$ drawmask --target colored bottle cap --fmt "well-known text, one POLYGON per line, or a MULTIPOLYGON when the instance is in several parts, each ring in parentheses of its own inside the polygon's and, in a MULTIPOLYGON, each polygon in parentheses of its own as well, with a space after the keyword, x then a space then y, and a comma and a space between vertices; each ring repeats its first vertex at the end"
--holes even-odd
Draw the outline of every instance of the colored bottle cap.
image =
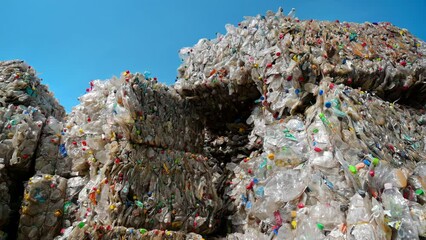
POLYGON ((135 200, 135 203, 138 207, 143 208, 143 203, 142 202, 137 200, 136 202, 135 200))
POLYGON ((363 162, 366 166, 370 166, 371 162, 367 159, 364 159, 363 162))
POLYGON ((362 161, 361 163, 356 164, 356 166, 355 166, 358 171, 366 166, 365 165, 362 161))
POLYGON ((313 132, 314 133, 318 133, 319 131, 317 128, 313 129, 312 133, 313 132))
POLYGON ((80 222, 78 225, 78 226, 80 229, 84 227, 85 225, 85 223, 84 222, 80 222))
POLYGON ((375 175, 375 171, 374 170, 370 170, 369 173, 371 177, 374 177, 375 175))
POLYGON ((293 228, 294 229, 298 228, 297 227, 297 223, 296 220, 292 220, 294 221, 291 221, 291 225, 293 228))
POLYGON ((59 210, 56 210, 54 214, 56 217, 60 217, 62 214, 63 213, 59 210))
POLYGON ((331 106, 331 102, 326 102, 325 105, 326 108, 330 108, 331 106))
POLYGON ((424 190, 422 189, 418 189, 415 191, 416 195, 423 195, 424 194, 424 190))
POLYGON ((373 165, 376 166, 379 164, 379 159, 377 158, 373 158, 372 161, 373 165))
POLYGON ((319 90, 319 94, 320 96, 323 95, 324 91, 323 90, 319 90))
POLYGON ((323 230, 324 229, 324 225, 320 223, 317 223, 317 225, 318 229, 323 230))
POLYGON ((348 169, 350 169, 348 170, 354 174, 358 173, 357 172, 357 168, 355 166, 351 165, 349 165, 348 169))
POLYGON ((146 229, 142 228, 140 230, 139 228, 139 232, 142 234, 144 234, 148 231, 146 229))
POLYGON ((268 156, 268 157, 270 160, 274 160, 275 156, 273 153, 269 153, 268 156))

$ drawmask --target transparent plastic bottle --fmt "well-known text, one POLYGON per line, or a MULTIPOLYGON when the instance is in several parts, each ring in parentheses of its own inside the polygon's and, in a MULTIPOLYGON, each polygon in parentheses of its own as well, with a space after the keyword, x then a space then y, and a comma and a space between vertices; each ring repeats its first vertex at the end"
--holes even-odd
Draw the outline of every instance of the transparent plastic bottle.
POLYGON ((418 230, 410 214, 410 210, 405 199, 403 197, 401 193, 390 183, 385 183, 385 189, 382 195, 382 203, 385 210, 389 211, 389 222, 397 231, 397 235, 395 239, 399 239, 410 240, 419 239, 418 234, 418 230))

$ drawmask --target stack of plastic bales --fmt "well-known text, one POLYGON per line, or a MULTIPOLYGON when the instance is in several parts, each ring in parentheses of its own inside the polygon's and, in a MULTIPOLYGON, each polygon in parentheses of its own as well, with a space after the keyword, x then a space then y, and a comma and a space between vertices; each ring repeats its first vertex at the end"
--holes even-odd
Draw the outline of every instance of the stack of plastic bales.
POLYGON ((12 213, 19 211, 10 206, 19 197, 19 186, 28 174, 37 174, 26 183, 20 214, 18 239, 202 239, 202 235, 227 234, 227 239, 418 239, 426 236, 426 173, 426 116, 424 111, 426 100, 426 44, 406 31, 386 23, 361 23, 301 21, 291 16, 284 16, 281 8, 277 13, 269 12, 264 16, 248 17, 237 26, 226 25, 227 33, 212 40, 202 39, 194 47, 181 49, 182 66, 178 70, 179 78, 174 87, 163 86, 148 74, 133 74, 126 70, 120 77, 104 81, 92 81, 87 92, 63 122, 64 111, 35 75, 33 69, 19 61, 0 62, 0 239, 12 213))
MULTIPOLYGON (((47 139, 43 135, 47 118, 53 122, 57 119, 61 120, 65 114, 64 110, 53 97, 52 93, 48 91, 47 87, 39 83, 41 81, 36 75, 34 69, 20 61, 12 61, 0 62, 0 163, 1 173, 0 180, 2 201, 0 201, 1 216, 0 225, 0 236, 6 236, 5 232, 16 228, 18 224, 15 222, 10 222, 10 216, 15 216, 13 220, 14 221, 20 218, 16 215, 19 209, 19 204, 23 193, 21 192, 23 181, 29 180, 26 176, 32 174, 35 159, 41 160, 45 155, 51 153, 44 153, 45 148, 39 148, 39 143, 47 139)), ((56 154, 58 149, 52 150, 56 154)))
MULTIPOLYGON (((63 141, 68 157, 72 159, 72 173, 78 177, 68 179, 68 185, 74 186, 67 195, 65 206, 65 226, 63 238, 80 239, 86 235, 96 238, 123 234, 132 239, 149 236, 147 229, 170 230, 185 232, 211 233, 216 229, 222 206, 222 200, 217 194, 216 186, 220 175, 217 171, 213 171, 207 163, 208 158, 201 154, 203 149, 203 125, 195 111, 188 102, 175 93, 173 89, 157 83, 154 79, 141 74, 133 74, 127 71, 121 77, 105 81, 93 81, 88 93, 80 98, 81 104, 73 109, 66 121, 63 141)), ((178 233, 161 231, 161 234, 171 234, 171 239, 179 239, 178 233)))
POLYGON ((262 97, 254 101, 255 107, 247 122, 254 127, 249 137, 250 145, 259 148, 238 164, 230 163, 226 166, 236 174, 227 192, 235 201, 235 211, 231 218, 234 231, 240 232, 228 235, 229 239, 395 239, 417 239, 421 236, 426 236, 424 194, 426 179, 424 173, 426 153, 425 122, 424 118, 426 66, 426 44, 404 29, 400 29, 388 23, 363 23, 304 21, 284 16, 281 10, 276 13, 268 12, 266 16, 248 17, 236 26, 226 25, 227 33, 212 40, 202 39, 194 47, 181 49, 180 53, 183 61, 175 88, 181 95, 202 100, 205 96, 197 93, 205 91, 227 91, 236 96, 243 94, 237 90, 242 86, 255 84, 262 97))

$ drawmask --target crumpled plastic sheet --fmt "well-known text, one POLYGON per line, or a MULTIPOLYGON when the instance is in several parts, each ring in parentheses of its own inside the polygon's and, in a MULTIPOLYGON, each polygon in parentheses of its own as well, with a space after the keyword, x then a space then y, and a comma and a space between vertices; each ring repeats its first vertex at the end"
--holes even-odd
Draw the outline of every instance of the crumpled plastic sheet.
POLYGON ((22 206, 20 212, 21 212, 18 235, 18 239, 53 239, 62 226, 63 208, 67 185, 67 180, 56 175, 38 174, 29 179, 25 191, 22 206))
POLYGON ((141 229, 166 229, 187 232, 212 233, 217 227, 223 203, 217 193, 216 187, 220 174, 207 164, 208 158, 198 153, 203 150, 203 127, 197 115, 186 100, 181 99, 172 89, 158 83, 152 78, 146 79, 144 75, 125 72, 121 77, 105 81, 93 81, 89 92, 80 98, 81 104, 75 107, 68 117, 62 142, 72 163, 72 173, 79 178, 70 178, 68 184, 74 186, 75 192, 67 195, 65 219, 65 227, 69 227, 71 231, 65 231, 63 236, 77 237, 85 232, 92 236, 98 235, 99 226, 112 228, 117 227, 141 229))

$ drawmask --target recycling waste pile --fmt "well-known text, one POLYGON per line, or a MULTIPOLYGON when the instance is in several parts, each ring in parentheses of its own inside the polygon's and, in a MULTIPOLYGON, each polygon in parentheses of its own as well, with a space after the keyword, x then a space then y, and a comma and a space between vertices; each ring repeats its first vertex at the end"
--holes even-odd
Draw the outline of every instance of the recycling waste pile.
POLYGON ((426 112, 426 43, 402 29, 385 22, 359 24, 336 21, 332 22, 296 19, 294 10, 286 17, 280 8, 277 13, 269 11, 265 16, 247 17, 238 26, 226 25, 227 33, 211 40, 201 39, 195 46, 181 49, 179 53, 183 63, 178 70, 178 78, 174 86, 165 86, 148 72, 142 74, 125 71, 119 76, 105 81, 93 80, 75 108, 67 116, 32 68, 20 61, 0 62, 0 239, 331 239, 420 239, 426 236, 426 112))
POLYGON ((249 136, 248 146, 255 146, 256 150, 239 163, 229 163, 226 167, 235 173, 227 192, 235 201, 235 211, 230 217, 236 233, 227 235, 229 239, 416 239, 426 236, 424 196, 425 178, 425 108, 426 52, 425 43, 411 35, 407 30, 398 28, 388 23, 363 23, 301 21, 290 16, 283 16, 281 8, 277 13, 269 12, 264 16, 248 17, 237 26, 226 25, 227 33, 212 40, 202 39, 194 47, 181 49, 180 55, 183 62, 179 69, 179 78, 174 88, 184 96, 203 98, 203 89, 227 89, 230 95, 240 95, 240 86, 255 84, 260 96, 247 122, 254 126, 249 136))
POLYGON ((6 61, 0 63, 0 200, 0 239, 5 238, 7 230, 11 233, 10 238, 15 238, 18 225, 20 204, 23 197, 23 182, 33 175, 36 168, 49 168, 53 172, 57 153, 57 143, 60 137, 48 132, 49 126, 58 125, 65 115, 64 108, 54 99, 52 94, 36 75, 35 70, 21 61, 6 61), (37 167, 33 164, 37 158, 37 167))

